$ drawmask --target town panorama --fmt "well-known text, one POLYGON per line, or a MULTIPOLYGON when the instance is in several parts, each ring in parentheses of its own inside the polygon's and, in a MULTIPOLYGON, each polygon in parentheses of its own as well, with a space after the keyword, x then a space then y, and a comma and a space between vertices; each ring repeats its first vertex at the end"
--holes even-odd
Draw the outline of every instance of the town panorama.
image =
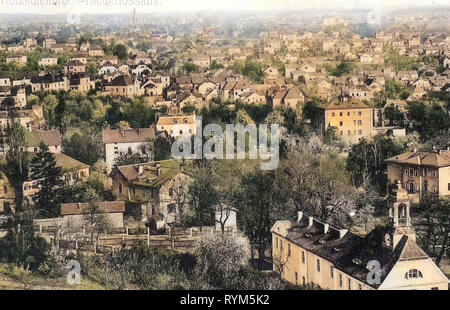
POLYGON ((172 301, 177 305, 271 304, 270 292, 346 290, 448 290, 450 273, 450 19, 450 4, 443 1, 402 7, 361 5, 367 1, 355 1, 355 7, 344 7, 298 8, 281 7, 272 9, 244 6, 244 10, 159 10, 173 1, 144 4, 145 0, 109 13, 107 6, 90 11, 88 6, 41 5, 34 13, 30 7, 1 4, 0 21, 0 290, 177 290, 172 301), (218 299, 206 292, 239 291, 218 299))

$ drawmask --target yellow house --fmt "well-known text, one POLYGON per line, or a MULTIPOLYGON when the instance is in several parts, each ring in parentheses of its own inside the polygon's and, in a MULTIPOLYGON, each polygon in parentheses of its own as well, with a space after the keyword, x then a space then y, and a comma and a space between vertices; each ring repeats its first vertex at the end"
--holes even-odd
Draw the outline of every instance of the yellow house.
POLYGON ((448 290, 449 280, 435 264, 431 258, 416 244, 416 236, 411 224, 409 212, 409 201, 406 191, 400 187, 397 193, 397 200, 390 208, 390 224, 386 227, 377 227, 366 236, 362 237, 300 212, 296 222, 286 221, 277 221, 272 228, 273 268, 275 272, 279 272, 284 280, 296 284, 313 284, 325 289, 338 290, 448 290))
POLYGON ((412 200, 417 201, 422 194, 429 193, 436 193, 442 196, 450 195, 450 151, 446 150, 436 150, 407 152, 393 157, 386 160, 387 164, 387 174, 389 183, 391 186, 395 184, 399 181, 403 184, 409 195, 412 200))
POLYGON ((196 121, 195 115, 181 115, 179 116, 161 116, 158 120, 156 127, 157 132, 167 132, 172 138, 177 138, 185 134, 194 135, 196 134, 196 124, 195 119, 196 121))
POLYGON ((321 112, 316 122, 318 122, 317 126, 321 127, 325 131, 330 127, 334 129, 337 136, 348 143, 354 144, 359 142, 363 138, 368 138, 372 136, 373 122, 373 108, 368 106, 357 99, 349 99, 345 101, 340 101, 339 99, 332 101, 324 107, 320 108, 321 112))
POLYGON ((143 91, 138 80, 134 80, 127 75, 120 75, 115 77, 111 82, 105 85, 105 89, 110 95, 115 96, 121 96, 131 98, 137 96, 143 95, 143 91))

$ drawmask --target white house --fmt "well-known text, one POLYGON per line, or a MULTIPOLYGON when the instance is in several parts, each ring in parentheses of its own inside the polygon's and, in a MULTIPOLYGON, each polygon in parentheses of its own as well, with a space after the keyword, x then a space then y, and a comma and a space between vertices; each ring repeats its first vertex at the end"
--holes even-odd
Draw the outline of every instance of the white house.
POLYGON ((146 143, 154 141, 155 137, 155 130, 152 128, 137 128, 139 129, 122 130, 118 129, 114 130, 103 130, 103 143, 105 147, 105 160, 108 171, 111 171, 114 164, 114 160, 119 156, 125 154, 139 154, 143 157, 150 159, 151 155, 150 152, 146 146, 146 143))

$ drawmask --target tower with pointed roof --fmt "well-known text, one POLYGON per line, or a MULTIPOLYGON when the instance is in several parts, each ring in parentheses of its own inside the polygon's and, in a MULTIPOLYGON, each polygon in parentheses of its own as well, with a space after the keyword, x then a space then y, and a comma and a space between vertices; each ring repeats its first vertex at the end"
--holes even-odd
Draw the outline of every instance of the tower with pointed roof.
POLYGON ((384 246, 392 250, 394 250, 399 242, 403 236, 407 236, 411 240, 416 241, 416 234, 413 228, 411 223, 410 208, 410 202, 407 190, 402 187, 401 182, 397 182, 397 187, 395 200, 390 207, 389 212, 390 226, 388 232, 385 236, 384 241, 384 246))

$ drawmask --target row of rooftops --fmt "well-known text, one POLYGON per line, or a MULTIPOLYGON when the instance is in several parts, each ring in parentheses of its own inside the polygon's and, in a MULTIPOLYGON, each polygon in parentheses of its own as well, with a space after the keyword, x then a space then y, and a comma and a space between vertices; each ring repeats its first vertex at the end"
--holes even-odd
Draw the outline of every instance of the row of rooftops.
POLYGON ((286 221, 277 221, 272 228, 271 231, 275 236, 278 235, 306 250, 332 263, 334 268, 343 272, 351 276, 368 285, 376 288, 380 284, 372 284, 367 282, 367 275, 370 271, 366 266, 369 261, 376 260, 380 262, 381 269, 379 273, 383 282, 396 262, 403 260, 412 260, 429 259, 426 254, 412 239, 405 235, 400 240, 394 250, 389 249, 383 246, 383 239, 388 230, 388 227, 377 227, 364 237, 359 236, 350 232, 346 229, 340 228, 302 212, 299 211, 296 222, 286 221))

